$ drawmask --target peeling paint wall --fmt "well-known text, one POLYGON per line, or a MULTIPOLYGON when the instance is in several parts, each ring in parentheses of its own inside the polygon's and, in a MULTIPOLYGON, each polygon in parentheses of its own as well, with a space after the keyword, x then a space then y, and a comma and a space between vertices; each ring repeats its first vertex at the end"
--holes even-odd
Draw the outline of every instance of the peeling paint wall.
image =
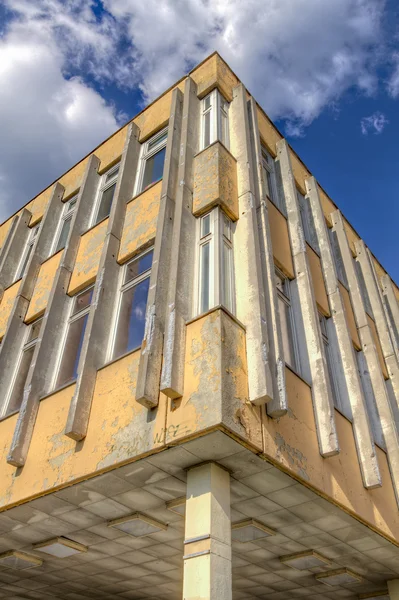
POLYGON ((118 262, 122 264, 128 260, 137 253, 154 239, 156 230, 158 214, 160 205, 160 197, 162 185, 162 180, 131 200, 127 205, 123 230, 118 258, 118 262))
POLYGON ((313 286, 314 288, 315 297, 319 310, 327 317, 331 316, 327 295, 323 276, 320 258, 312 248, 307 244, 306 246, 313 286))
POLYGON ((59 265, 63 251, 61 250, 46 261, 41 266, 34 290, 25 319, 25 322, 30 322, 37 318, 43 314, 47 305, 51 290, 56 271, 59 265))
POLYGON ((0 304, 0 339, 2 339, 6 331, 8 320, 12 310, 15 299, 17 295, 21 280, 19 280, 14 284, 5 290, 5 291, 0 304))
POLYGON ((268 201, 268 210, 272 243, 274 259, 277 266, 282 270, 285 275, 291 279, 295 278, 291 252, 291 248, 286 218, 281 213, 274 205, 272 202, 268 201))
POLYGON ((101 255, 102 246, 104 242, 108 224, 108 219, 105 219, 96 226, 91 229, 81 237, 79 248, 74 268, 72 274, 68 290, 68 294, 73 295, 94 282, 97 274, 101 255))

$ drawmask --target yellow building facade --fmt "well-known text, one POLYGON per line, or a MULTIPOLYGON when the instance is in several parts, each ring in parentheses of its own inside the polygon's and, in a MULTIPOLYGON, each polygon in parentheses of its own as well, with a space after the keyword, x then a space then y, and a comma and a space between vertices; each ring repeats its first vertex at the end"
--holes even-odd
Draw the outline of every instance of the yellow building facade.
POLYGON ((0 599, 109 599, 270 600, 366 598, 399 600, 399 289, 228 65, 216 52, 0 226, 0 599))

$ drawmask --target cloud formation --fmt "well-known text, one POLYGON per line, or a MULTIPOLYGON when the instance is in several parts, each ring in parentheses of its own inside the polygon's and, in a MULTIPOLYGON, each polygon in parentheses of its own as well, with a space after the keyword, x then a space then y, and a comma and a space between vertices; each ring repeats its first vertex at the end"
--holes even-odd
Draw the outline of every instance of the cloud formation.
POLYGON ((360 123, 362 135, 368 135, 368 133, 381 134, 387 124, 389 124, 389 121, 383 113, 377 111, 371 115, 367 117, 362 118, 360 123))
MULTIPOLYGON (((272 118, 286 119, 287 135, 302 135, 305 129, 325 108, 337 102, 347 90, 355 88, 358 93, 369 95, 376 90, 385 0, 253 0, 162 0, 2 0, 9 11, 5 27, 0 33, 0 125, 3 143, 0 158, 1 201, 4 216, 22 204, 118 127, 120 119, 115 107, 105 102, 101 95, 102 86, 115 85, 124 90, 140 89, 144 103, 152 99, 215 49, 224 57, 272 118)), ((397 83, 392 80, 392 96, 399 90, 399 65, 397 83)))

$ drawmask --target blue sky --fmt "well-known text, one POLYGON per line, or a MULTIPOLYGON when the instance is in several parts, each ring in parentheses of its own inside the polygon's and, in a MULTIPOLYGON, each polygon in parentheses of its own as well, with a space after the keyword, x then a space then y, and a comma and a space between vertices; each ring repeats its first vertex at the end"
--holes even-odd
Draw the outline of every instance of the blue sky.
POLYGON ((11 214, 140 110, 145 105, 214 50, 218 50, 285 135, 296 151, 395 280, 399 282, 398 248, 399 136, 399 9, 393 0, 261 0, 145 0, 0 0, 0 221, 11 214))

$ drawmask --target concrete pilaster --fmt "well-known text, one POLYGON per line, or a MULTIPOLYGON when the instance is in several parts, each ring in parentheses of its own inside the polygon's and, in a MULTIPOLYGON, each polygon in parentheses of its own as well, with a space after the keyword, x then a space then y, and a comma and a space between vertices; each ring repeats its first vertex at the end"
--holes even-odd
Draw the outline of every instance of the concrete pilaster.
POLYGON ((192 314, 195 265, 195 245, 193 241, 196 237, 196 219, 192 213, 193 177, 193 159, 199 148, 199 116, 200 102, 197 97, 197 87, 194 81, 188 76, 185 83, 183 106, 181 143, 178 170, 178 185, 176 193, 176 202, 174 218, 172 242, 169 291, 168 295, 161 381, 161 391, 171 398, 177 398, 183 395, 184 377, 185 343, 186 321, 191 318, 192 314))
MULTIPOLYGON (((8 322, 7 329, 0 348, 0 371, 2 375, 0 379, 0 398, 5 399, 9 393, 16 365, 23 345, 26 328, 24 321, 35 286, 41 263, 47 259, 53 242, 54 232, 59 220, 63 206, 61 200, 65 189, 57 182, 54 186, 42 220, 42 224, 18 291, 8 322)), ((15 231, 18 231, 18 225, 15 231)))
POLYGON ((193 468, 188 472, 187 485, 185 527, 184 558, 183 593, 184 600, 232 600, 231 532, 230 503, 230 474, 214 463, 208 463, 193 468))
POLYGON ((136 400, 140 403, 149 408, 157 406, 159 398, 163 343, 170 276, 171 254, 176 193, 178 182, 178 169, 180 150, 182 120, 183 94, 176 88, 172 95, 172 102, 168 133, 159 212, 158 216, 150 283, 148 297, 144 338, 142 343, 136 389, 136 400))
POLYGON ((277 143, 277 154, 280 164, 282 183, 286 204, 288 226, 299 298, 299 307, 302 319, 312 383, 312 399, 320 452, 322 456, 327 457, 339 453, 339 447, 336 430, 332 394, 328 376, 328 371, 325 357, 313 287, 298 203, 296 186, 293 174, 288 145, 284 139, 277 143))
POLYGON ((383 294, 386 302, 387 310, 389 310, 391 322, 389 322, 392 338, 394 345, 395 352, 398 360, 399 360, 399 306, 398 301, 396 297, 392 282, 389 275, 384 275, 381 279, 383 294))
POLYGON ((338 210, 331 215, 334 228, 336 232, 347 277, 357 327, 372 386, 382 430, 386 446, 393 485, 399 505, 399 437, 395 423, 393 410, 385 383, 373 337, 368 321, 354 262, 345 231, 342 215, 338 210))
POLYGON ((127 203, 133 198, 135 180, 140 152, 139 131, 136 125, 132 123, 129 127, 121 160, 119 175, 109 218, 106 236, 102 249, 97 276, 93 292, 93 296, 79 360, 78 373, 74 394, 71 403, 66 426, 65 434, 75 440, 81 440, 86 436, 97 373, 98 369, 104 364, 106 360, 110 329, 109 325, 112 321, 115 306, 119 292, 119 276, 121 268, 117 261, 127 203))
POLYGON ((365 400, 359 375, 357 363, 346 317, 345 310, 339 287, 332 248, 331 247, 325 218, 320 201, 317 183, 313 176, 306 181, 307 195, 311 209, 320 251, 320 255, 325 285, 333 321, 344 374, 344 383, 347 392, 346 397, 350 405, 353 418, 353 430, 364 486, 369 489, 382 485, 377 458, 365 400))
POLYGON ((399 600, 399 579, 394 579, 396 580, 387 581, 388 590, 389 594, 390 600, 399 600))
POLYGON ((72 219, 71 227, 65 249, 54 279, 47 307, 44 316, 39 339, 36 345, 31 365, 26 382, 23 399, 7 462, 18 467, 25 463, 38 411, 40 398, 51 391, 62 340, 62 336, 69 314, 69 300, 67 292, 80 242, 80 237, 88 227, 99 179, 98 170, 100 160, 93 154, 88 162, 78 197, 76 209, 72 219))
POLYGON ((14 235, 15 228, 19 221, 21 215, 17 214, 12 218, 12 221, 10 225, 7 233, 4 240, 3 244, 0 249, 0 272, 1 274, 1 269, 10 246, 10 243, 14 235))
POLYGON ((5 289, 11 285, 14 281, 22 254, 31 231, 32 230, 28 227, 31 217, 30 211, 24 208, 19 216, 15 217, 3 246, 0 258, 0 300, 5 289))
POLYGON ((269 347, 270 362, 272 366, 274 397, 266 404, 267 414, 275 419, 286 414, 288 407, 285 378, 285 365, 281 330, 279 314, 277 292, 275 282, 275 268, 272 243, 268 213, 268 203, 263 175, 261 145, 257 114, 257 106, 255 101, 252 97, 249 102, 250 110, 250 123, 255 176, 255 183, 257 214, 257 222, 259 233, 260 249, 262 260, 263 279, 269 347))
POLYGON ((246 326, 246 339, 249 397, 250 401, 256 405, 261 405, 273 400, 274 396, 273 382, 274 360, 269 347, 266 306, 262 274, 261 257, 255 200, 255 187, 246 94, 245 87, 241 84, 233 89, 233 100, 229 109, 231 151, 237 162, 237 174, 239 209, 239 215, 234 235, 234 246, 236 281, 236 309, 237 317, 246 326))

